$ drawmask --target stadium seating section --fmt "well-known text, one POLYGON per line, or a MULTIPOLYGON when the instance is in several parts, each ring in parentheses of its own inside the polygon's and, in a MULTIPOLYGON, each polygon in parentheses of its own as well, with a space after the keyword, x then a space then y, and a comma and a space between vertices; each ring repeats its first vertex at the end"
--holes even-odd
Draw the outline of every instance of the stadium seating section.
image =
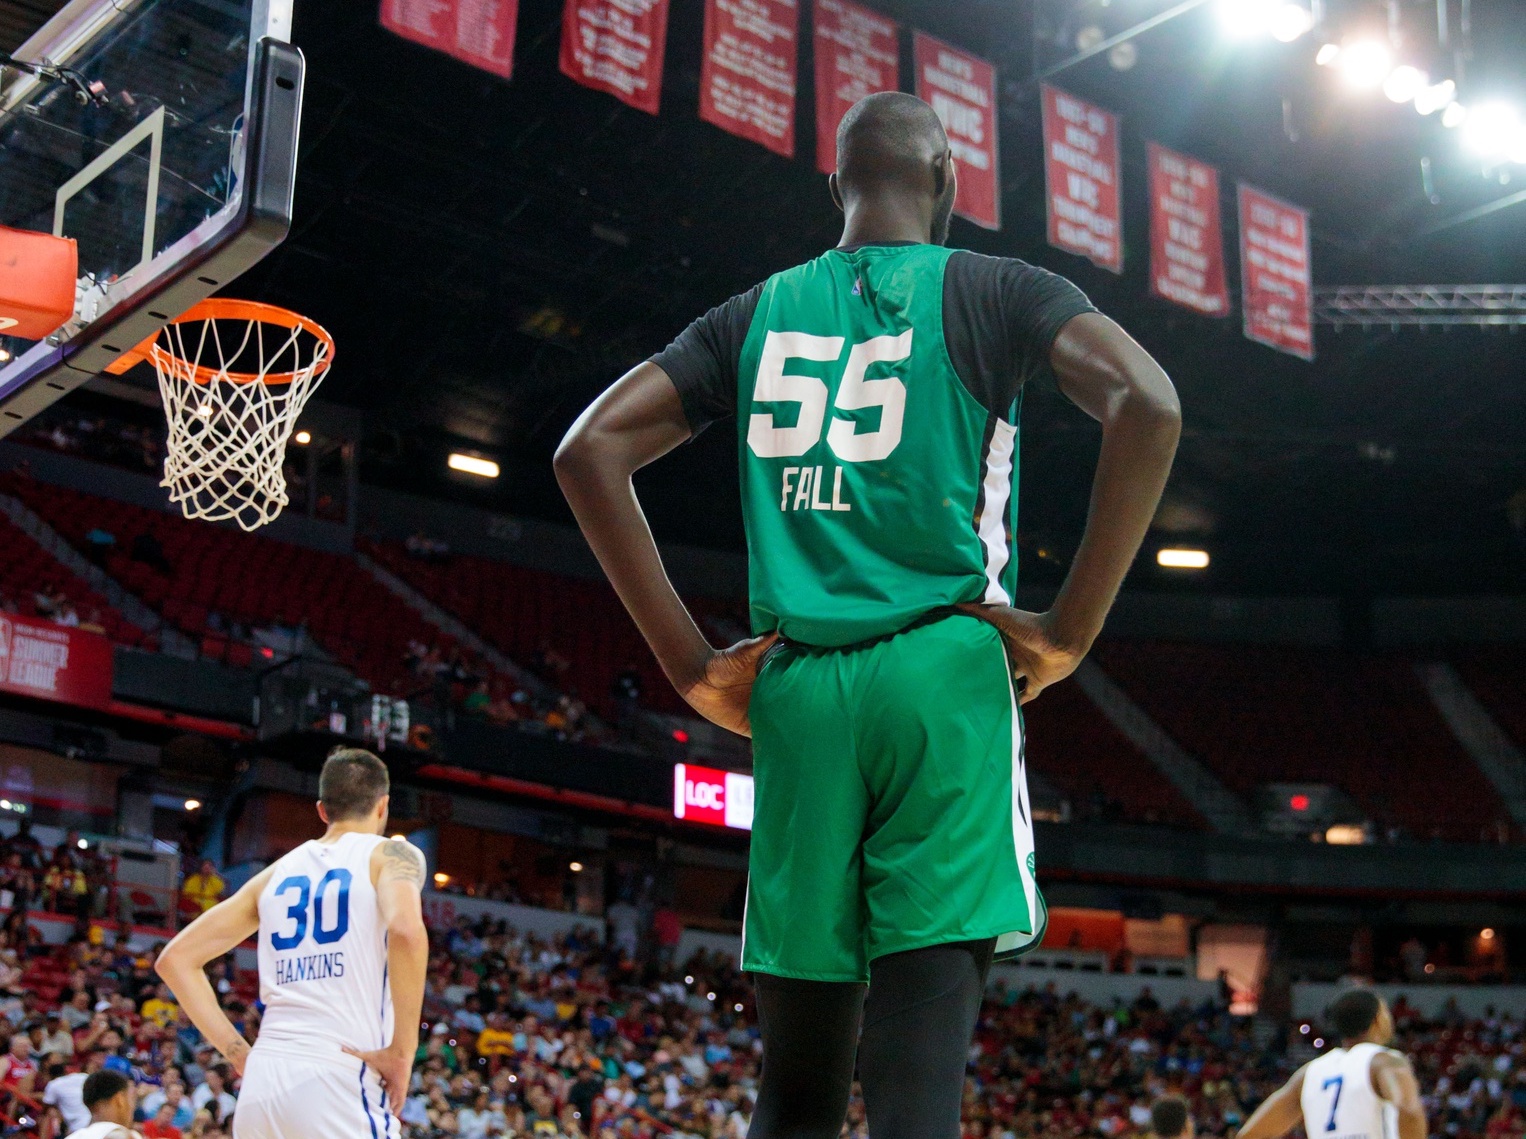
POLYGON ((1503 803, 1436 713, 1407 657, 1287 648, 1109 641, 1099 644, 1094 654, 1104 669, 1181 745, 1204 761, 1232 790, 1247 796, 1267 782, 1329 783, 1340 787, 1384 825, 1398 824, 1410 837, 1478 841, 1485 828, 1505 816, 1503 803))
POLYGON ((1078 818, 1119 816, 1128 821, 1152 821, 1196 828, 1205 827, 1204 820, 1143 754, 1102 716, 1074 683, 1053 686, 1023 711, 1027 731, 1026 760, 1030 770, 1040 773, 1068 797, 1078 818))
POLYGON ((227 635, 229 624, 304 626, 326 652, 380 690, 400 695, 418 689, 421 682, 408 674, 404 661, 410 639, 449 648, 453 642, 389 592, 350 557, 308 549, 227 528, 189 522, 175 515, 143 508, 8 474, 0 482, 0 489, 16 496, 82 551, 87 533, 99 525, 117 539, 106 568, 119 582, 161 613, 166 621, 200 642, 203 654, 237 665, 250 663, 252 649, 227 635), (168 573, 133 557, 134 542, 142 534, 151 534, 160 546, 168 573), (212 612, 223 619, 209 624, 212 612))
POLYGON ((0 592, 15 603, 22 616, 39 616, 35 596, 41 590, 47 590, 62 596, 74 607, 81 620, 88 622, 93 615, 106 635, 117 643, 128 645, 152 645, 153 638, 129 622, 83 579, 73 573, 6 518, 0 516, 0 592))
POLYGON ((369 542, 363 547, 374 559, 513 658, 531 664, 549 681, 576 695, 606 717, 614 714, 612 691, 617 675, 631 667, 640 675, 644 706, 658 711, 681 713, 688 709, 673 690, 610 586, 605 582, 576 579, 468 555, 454 555, 445 561, 419 559, 397 542, 369 542), (553 655, 565 662, 565 668, 546 662, 553 655))

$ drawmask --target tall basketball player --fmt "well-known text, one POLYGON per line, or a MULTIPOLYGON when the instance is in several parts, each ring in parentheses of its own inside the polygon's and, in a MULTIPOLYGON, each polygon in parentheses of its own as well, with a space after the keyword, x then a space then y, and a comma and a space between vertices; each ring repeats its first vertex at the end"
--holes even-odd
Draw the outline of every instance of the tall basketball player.
POLYGON ((1417 1082, 1407 1057, 1387 1047, 1394 1035, 1393 1019, 1383 999, 1368 989, 1354 989, 1343 994, 1329 1007, 1328 1018, 1342 1043, 1301 1067, 1282 1088, 1268 1097, 1255 1111, 1239 1133, 1238 1139, 1281 1139, 1301 1122, 1308 1139, 1426 1139, 1426 1120, 1417 1082))
POLYGON ((1036 884, 1018 705, 1071 673, 1090 647, 1154 516, 1181 428, 1176 392, 1156 362, 1068 281, 1022 262, 944 248, 957 182, 949 141, 933 108, 909 94, 881 93, 860 100, 842 121, 830 191, 846 217, 839 245, 720 305, 601 395, 570 430, 556 457, 558 481, 601 564, 680 695, 715 723, 753 737, 756 800, 741 964, 754 975, 765 1052, 751 1139, 835 1139, 842 1126, 857 1063, 874 1139, 956 1139, 969 1045, 989 963, 1041 939, 1046 915, 1036 884), (633 490, 632 474, 717 420, 736 419, 754 638, 718 652, 708 644, 671 586, 633 490), (1029 383, 1053 384, 1103 426, 1087 528, 1051 611, 1039 615, 1014 609, 1018 406, 1029 383))
POLYGON ((405 841, 384 839, 389 802, 388 769, 375 755, 361 749, 339 748, 330 754, 320 774, 318 812, 328 829, 323 837, 295 848, 181 931, 160 954, 156 967, 198 1029, 244 1077, 233 1124, 236 1139, 395 1139, 417 1047, 429 947, 420 904, 426 866, 420 852, 405 841), (204 971, 205 965, 256 934, 263 1020, 253 1048, 228 1020, 204 971))

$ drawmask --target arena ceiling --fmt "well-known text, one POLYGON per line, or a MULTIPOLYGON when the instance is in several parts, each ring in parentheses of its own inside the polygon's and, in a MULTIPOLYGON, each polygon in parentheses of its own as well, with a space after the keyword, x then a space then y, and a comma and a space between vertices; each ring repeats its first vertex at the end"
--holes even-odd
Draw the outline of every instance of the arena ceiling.
MULTIPOLYGON (((1321 329, 1313 365, 1244 341, 1237 318, 1209 321, 1147 298, 1144 144, 1150 138, 1218 164, 1222 171, 1312 209, 1316 284, 1511 283, 1526 281, 1526 201, 1459 224, 1458 218, 1519 191, 1526 166, 1485 173, 1438 123, 1372 94, 1347 93, 1312 60, 1317 40, 1228 42, 1208 7, 1186 14, 1139 38, 1136 64, 1120 72, 1103 55, 1067 70, 1056 82, 1123 115, 1126 271, 1118 277, 1046 246, 1035 70, 1065 58, 1089 24, 1111 33, 1172 6, 1163 0, 870 0, 878 10, 994 59, 1002 77, 1003 231, 992 234, 956 220, 953 243, 1026 259, 1070 276, 1160 358, 1182 390, 1186 435, 1160 524, 1214 553, 1210 571, 1180 586, 1226 591, 1343 593, 1518 591, 1526 577, 1526 505, 1526 471, 1526 339, 1503 330, 1321 329), (1421 157, 1432 162, 1436 203, 1421 185, 1421 157)), ((598 390, 712 304, 836 242, 838 221, 813 163, 809 37, 802 34, 799 157, 787 161, 697 120, 702 0, 672 0, 662 115, 653 117, 575 85, 556 70, 562 0, 521 0, 515 77, 508 83, 381 31, 374 3, 297 2, 295 39, 309 60, 295 225, 289 241, 231 291, 300 309, 336 333, 338 360, 320 395, 367 412, 363 478, 526 514, 565 519, 548 460, 559 435, 598 390), (463 445, 499 458, 505 475, 488 488, 444 472, 444 451, 463 445)), ((1055 580, 1080 533, 1098 431, 1052 391, 1037 391, 1025 406, 1020 538, 1030 579, 1055 580)), ((706 545, 741 548, 733 437, 719 428, 642 477, 658 534, 706 545)), ((1463 90, 1526 102, 1526 31, 1517 0, 1472 0, 1473 49, 1463 90)), ((1408 44, 1424 54, 1435 36, 1435 0, 1393 0, 1408 44)), ((1326 0, 1333 18, 1349 29, 1390 10, 1368 0, 1326 0)), ((3 32, 56 3, 1 3, 3 32)), ((1137 583, 1155 588, 1173 580, 1142 564, 1137 583)))

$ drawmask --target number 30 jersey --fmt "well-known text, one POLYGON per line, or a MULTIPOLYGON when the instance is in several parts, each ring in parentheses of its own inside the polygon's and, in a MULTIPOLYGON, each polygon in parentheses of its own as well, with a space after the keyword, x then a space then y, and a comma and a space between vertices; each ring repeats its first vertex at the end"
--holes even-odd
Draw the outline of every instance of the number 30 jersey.
POLYGON ((725 414, 736 414, 743 513, 748 540, 751 619, 755 634, 775 630, 802 644, 834 648, 895 633, 938 608, 962 602, 1011 602, 1014 590, 1018 401, 1026 379, 1048 369, 1048 352, 1062 323, 1092 307, 1070 282, 1023 263, 922 244, 843 247, 773 276, 756 289, 711 312, 653 360, 672 377, 694 431, 725 414))
POLYGON ((1370 1066, 1375 1055, 1390 1051, 1374 1043, 1359 1043, 1348 1049, 1332 1049, 1310 1062, 1305 1071, 1301 1095, 1301 1102, 1307 1139, 1396 1139, 1397 1108, 1378 1096, 1373 1086, 1370 1066))
POLYGON ((332 842, 308 841, 278 860, 259 901, 258 963, 261 999, 266 1007, 256 1047, 359 1067, 339 1049, 342 1044, 368 1050, 386 1045, 392 1037, 393 1012, 387 976, 387 939, 370 873, 371 855, 384 836, 349 832, 332 842))

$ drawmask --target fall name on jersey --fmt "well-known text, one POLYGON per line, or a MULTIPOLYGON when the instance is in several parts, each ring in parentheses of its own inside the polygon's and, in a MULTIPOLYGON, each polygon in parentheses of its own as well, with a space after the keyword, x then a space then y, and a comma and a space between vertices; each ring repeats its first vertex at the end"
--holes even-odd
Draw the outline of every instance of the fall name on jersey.
POLYGON ((280 985, 302 981, 319 980, 340 977, 345 975, 344 954, 341 949, 332 952, 304 955, 297 955, 275 958, 275 984, 280 985))

